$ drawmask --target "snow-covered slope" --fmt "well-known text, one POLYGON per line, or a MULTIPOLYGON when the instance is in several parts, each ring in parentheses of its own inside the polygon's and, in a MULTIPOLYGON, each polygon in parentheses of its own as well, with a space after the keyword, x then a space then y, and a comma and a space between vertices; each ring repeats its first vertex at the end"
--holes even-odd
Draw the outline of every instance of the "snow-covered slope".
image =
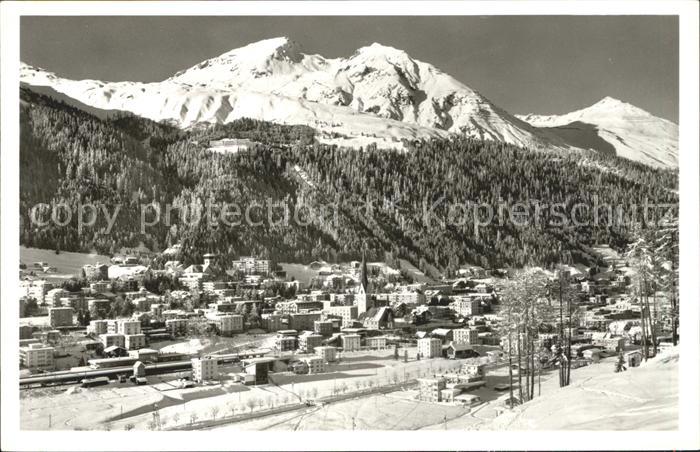
POLYGON ((541 396, 499 416, 491 423, 480 428, 494 430, 607 430, 646 431, 677 430, 679 421, 678 400, 678 366, 679 354, 676 346, 637 367, 617 374, 613 371, 615 358, 573 372, 571 385, 563 388, 551 387, 543 388, 541 396))
POLYGON ((286 38, 274 38, 250 44, 202 62, 159 83, 80 81, 67 80, 50 72, 22 64, 20 80, 28 85, 47 86, 93 107, 128 111, 155 120, 169 120, 184 128, 200 123, 226 123, 243 116, 288 124, 306 124, 320 131, 322 140, 356 146, 376 142, 380 146, 400 147, 400 139, 443 137, 456 133, 535 148, 550 147, 568 148, 557 136, 537 129, 499 108, 475 91, 429 64, 413 59, 403 51, 377 44, 361 48, 348 58, 328 59, 321 56, 304 54, 296 43, 286 38))
POLYGON ((657 167, 678 168, 678 126, 672 122, 655 116, 635 106, 610 97, 606 97, 592 106, 563 115, 516 115, 521 119, 537 127, 555 134, 572 146, 593 149, 604 152, 611 152, 623 157, 657 167))

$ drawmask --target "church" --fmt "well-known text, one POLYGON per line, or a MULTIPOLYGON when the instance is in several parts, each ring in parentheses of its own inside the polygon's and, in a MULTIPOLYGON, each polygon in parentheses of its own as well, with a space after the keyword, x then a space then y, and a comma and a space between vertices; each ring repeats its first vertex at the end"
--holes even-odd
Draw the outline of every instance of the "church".
POLYGON ((367 271, 367 265, 365 251, 363 250, 362 262, 360 272, 360 284, 356 293, 355 294, 355 304, 358 308, 358 315, 361 315, 374 307, 374 302, 371 297, 370 293, 368 276, 367 271))

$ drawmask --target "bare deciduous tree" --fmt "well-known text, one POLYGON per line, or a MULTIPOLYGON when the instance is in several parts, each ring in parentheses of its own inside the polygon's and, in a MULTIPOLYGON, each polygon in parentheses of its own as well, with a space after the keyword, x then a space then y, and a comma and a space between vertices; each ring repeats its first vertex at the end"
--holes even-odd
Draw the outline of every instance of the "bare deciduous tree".
POLYGON ((252 398, 247 399, 246 404, 250 410, 251 414, 252 413, 257 403, 257 401, 256 399, 251 397, 252 398))
POLYGON ((212 419, 213 420, 215 421, 217 416, 220 411, 220 410, 219 406, 215 405, 210 408, 210 412, 212 419))
POLYGON ((509 358, 512 359, 514 345, 516 349, 517 363, 510 366, 510 383, 512 395, 512 368, 517 367, 519 385, 518 389, 520 401, 531 400, 534 395, 534 376, 535 342, 540 326, 546 321, 550 321, 554 310, 548 298, 549 292, 549 282, 546 274, 538 269, 528 269, 520 272, 507 284, 502 294, 503 306, 505 317, 502 327, 502 333, 508 334, 508 348, 509 358), (513 343, 512 337, 515 337, 515 345, 513 343), (526 379, 523 386, 523 375, 526 379))

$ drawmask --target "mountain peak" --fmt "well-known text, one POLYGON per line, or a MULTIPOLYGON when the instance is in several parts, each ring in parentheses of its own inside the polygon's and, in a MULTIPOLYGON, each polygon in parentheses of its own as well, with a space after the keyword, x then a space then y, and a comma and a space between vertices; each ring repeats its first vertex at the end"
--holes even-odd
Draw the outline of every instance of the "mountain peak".
POLYGON ((203 61, 159 83, 118 82, 112 83, 95 80, 72 81, 27 65, 21 65, 20 80, 34 86, 48 86, 89 106, 102 109, 128 111, 157 121, 166 120, 185 127, 201 124, 228 123, 242 117, 292 124, 305 124, 317 130, 325 143, 356 147, 376 143, 382 147, 399 148, 403 139, 437 138, 457 134, 531 148, 574 149, 598 149, 655 165, 673 167, 677 165, 677 126, 624 102, 609 96, 588 107, 563 115, 547 116, 529 115, 518 120, 469 87, 425 62, 413 59, 405 51, 376 42, 360 48, 352 56, 327 59, 320 55, 303 53, 298 43, 284 35, 251 43, 203 61), (571 124, 562 134, 584 134, 580 140, 557 134, 558 130, 550 130, 571 124))
POLYGON ((599 101, 590 106, 593 107, 615 108, 627 106, 633 106, 621 100, 614 98, 610 96, 606 96, 599 101))
POLYGON ((596 104, 620 104, 624 103, 624 102, 618 99, 614 98, 610 96, 607 96, 603 98, 596 104))
POLYGON ((390 46, 384 45, 380 43, 375 42, 370 45, 359 48, 356 52, 356 55, 374 56, 395 57, 406 59, 410 59, 410 57, 405 51, 390 46))
POLYGON ((302 57, 301 52, 301 47, 297 42, 286 36, 272 38, 254 42, 242 47, 233 49, 219 57, 235 56, 244 57, 254 57, 258 58, 265 57, 273 57, 279 59, 288 59, 296 61, 302 57))
POLYGON ((602 99, 588 108, 581 110, 582 111, 590 110, 599 111, 612 111, 627 115, 642 116, 651 116, 651 114, 644 110, 634 105, 609 96, 607 96, 602 99))
POLYGON ((299 44, 288 37, 283 36, 250 43, 242 47, 236 48, 218 56, 204 61, 188 69, 178 72, 168 80, 173 81, 200 85, 220 82, 227 83, 238 75, 245 74, 259 77, 270 74, 281 68, 281 72, 289 72, 291 68, 304 59, 304 55, 299 44))

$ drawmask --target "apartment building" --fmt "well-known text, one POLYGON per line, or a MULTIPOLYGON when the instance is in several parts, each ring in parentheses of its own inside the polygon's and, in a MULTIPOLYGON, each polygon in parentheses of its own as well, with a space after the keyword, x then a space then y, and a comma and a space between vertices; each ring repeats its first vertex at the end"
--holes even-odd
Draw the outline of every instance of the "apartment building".
POLYGON ((218 364, 216 359, 204 358, 205 359, 196 358, 191 359, 192 365, 192 374, 193 380, 200 383, 206 381, 214 380, 218 379, 218 364))
POLYGON ((378 337, 370 337, 366 338, 365 342, 367 347, 371 349, 385 349, 387 346, 387 342, 386 337, 380 336, 378 337))
POLYGON ((73 314, 74 310, 70 307, 55 307, 48 309, 49 315, 49 322, 51 327, 53 328, 65 326, 73 326, 73 314))
POLYGON ((108 333, 107 320, 92 320, 89 325, 87 329, 88 333, 91 333, 97 335, 104 334, 108 333))
POLYGON ((299 331, 306 330, 313 330, 315 321, 320 320, 321 316, 321 312, 300 313, 292 314, 289 317, 289 328, 299 331))
POLYGON ((325 361, 320 357, 313 357, 302 360, 307 364, 308 368, 309 374, 317 374, 325 372, 325 361))
POLYGON ((44 301, 48 306, 57 307, 61 306, 60 299, 64 297, 68 296, 68 292, 61 288, 55 288, 47 291, 44 296, 44 301))
POLYGON ((454 311, 459 315, 466 317, 470 316, 479 315, 481 311, 480 302, 478 299, 466 297, 460 297, 454 301, 453 306, 454 311))
POLYGON ((90 284, 90 288, 91 292, 100 294, 109 292, 111 289, 111 284, 107 281, 98 281, 90 284))
POLYGON ((31 370, 52 370, 54 367, 54 348, 40 343, 33 343, 25 347, 20 347, 20 361, 23 366, 31 370))
POLYGON ((258 259, 254 257, 239 257, 239 260, 233 261, 233 268, 246 274, 269 274, 271 266, 270 260, 262 259, 258 259))
POLYGON ((314 322, 314 332, 323 336, 327 337, 332 335, 333 329, 333 322, 326 320, 319 320, 314 322))
POLYGON ((294 336, 278 336, 276 339, 276 347, 279 352, 294 351, 297 347, 297 338, 294 336))
POLYGON ((34 298, 38 304, 44 303, 46 294, 53 289, 53 285, 51 283, 44 280, 36 280, 32 281, 22 281, 20 285, 22 290, 21 292, 29 298, 34 298))
POLYGON ((244 319, 242 315, 230 314, 232 315, 220 315, 216 316, 215 321, 216 326, 222 335, 228 335, 236 333, 242 332, 244 328, 243 321, 244 319))
POLYGON ((113 333, 103 334, 99 335, 99 338, 102 343, 104 349, 111 346, 116 346, 120 347, 125 348, 125 337, 123 334, 113 333))
POLYGON ((275 332, 283 328, 282 321, 282 317, 277 314, 264 314, 261 316, 262 320, 262 325, 265 330, 269 332, 275 332))
POLYGON ((352 305, 354 306, 331 306, 325 309, 324 308, 324 313, 332 316, 341 318, 344 325, 351 324, 353 320, 358 319, 359 313, 358 306, 352 305))
POLYGON ((137 334, 130 334, 124 335, 124 342, 126 350, 137 350, 143 348, 145 348, 146 344, 146 336, 142 332, 137 334))
POLYGON ((323 309, 323 302, 319 301, 293 300, 289 301, 280 301, 275 304, 275 310, 281 314, 292 314, 305 311, 314 310, 319 310, 323 309))
POLYGON ((458 344, 462 344, 477 345, 480 343, 479 338, 479 332, 475 329, 460 328, 452 330, 453 336, 453 341, 458 344))
POLYGON ((419 386, 419 398, 421 401, 434 402, 442 402, 441 391, 446 388, 446 378, 418 378, 419 386))
POLYGON ((433 358, 441 356, 441 350, 442 344, 440 339, 436 338, 423 338, 417 340, 418 348, 418 354, 423 358, 433 358))
POLYGON ((348 334, 341 336, 341 343, 344 351, 355 351, 360 350, 361 344, 361 339, 360 335, 356 334, 348 334))
POLYGON ((170 319, 165 321, 166 330, 173 336, 179 336, 187 334, 188 323, 188 319, 170 319))
POLYGON ((336 361, 337 350, 336 347, 328 346, 319 346, 321 347, 316 347, 315 351, 317 356, 327 363, 336 361))
POLYGON ((401 304, 418 305, 422 305, 426 303, 426 297, 424 293, 419 291, 400 291, 396 292, 375 294, 376 299, 385 301, 391 305, 401 304))
POLYGON ((135 335, 141 333, 141 325, 140 321, 136 320, 117 320, 117 328, 116 333, 126 335, 135 335))
POLYGON ((298 345, 300 350, 306 353, 313 353, 316 347, 321 346, 323 341, 323 337, 321 335, 309 332, 306 332, 298 337, 298 345))

